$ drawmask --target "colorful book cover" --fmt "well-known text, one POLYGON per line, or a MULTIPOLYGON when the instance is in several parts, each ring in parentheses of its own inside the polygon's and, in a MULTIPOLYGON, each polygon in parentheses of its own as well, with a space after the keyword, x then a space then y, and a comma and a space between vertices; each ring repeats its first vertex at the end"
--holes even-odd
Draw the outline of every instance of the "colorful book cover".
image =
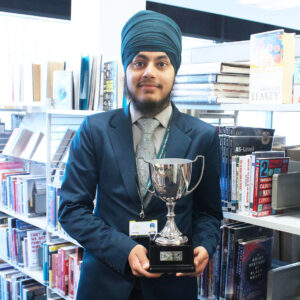
POLYGON ((235 299, 252 299, 261 300, 266 299, 267 285, 267 280, 268 272, 271 266, 273 242, 273 237, 266 237, 253 240, 246 241, 242 241, 238 242, 238 255, 236 273, 237 271, 237 284, 236 288, 235 299))
POLYGON ((289 159, 288 157, 279 157, 275 158, 256 158, 256 165, 254 183, 253 208, 252 215, 256 217, 264 216, 272 214, 271 206, 266 204, 271 204, 272 200, 272 176, 275 174, 287 173, 288 169, 289 159))
POLYGON ((80 84, 79 103, 79 109, 82 110, 87 110, 88 106, 89 80, 90 73, 89 68, 90 70, 90 60, 89 56, 84 56, 86 57, 81 57, 80 79, 80 84))
POLYGON ((112 61, 110 62, 106 62, 104 63, 103 72, 103 110, 106 111, 114 109, 116 109, 118 104, 118 62, 116 61, 112 61))
POLYGON ((273 236, 273 230, 267 228, 255 226, 255 225, 243 223, 240 223, 235 226, 230 227, 228 233, 228 251, 227 255, 226 276, 225 298, 228 300, 234 299, 234 294, 236 286, 236 269, 238 249, 238 240, 243 239, 256 239, 262 236, 266 236, 269 237, 273 236))
POLYGON ((292 103, 292 92, 294 68, 295 50, 295 35, 292 33, 285 33, 283 29, 273 31, 255 34, 251 35, 250 44, 250 96, 249 103, 256 104, 273 104, 292 103))
POLYGON ((293 103, 296 104, 300 104, 300 57, 296 57, 295 60, 294 77, 293 95, 293 103))

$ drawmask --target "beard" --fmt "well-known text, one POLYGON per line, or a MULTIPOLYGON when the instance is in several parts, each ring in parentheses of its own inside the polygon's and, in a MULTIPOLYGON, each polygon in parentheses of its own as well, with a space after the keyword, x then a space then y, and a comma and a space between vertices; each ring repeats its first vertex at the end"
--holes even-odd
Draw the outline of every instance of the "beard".
POLYGON ((126 83, 125 87, 126 89, 126 93, 128 97, 131 101, 135 109, 139 111, 142 114, 149 117, 154 116, 160 112, 169 105, 170 101, 171 90, 169 93, 166 97, 159 101, 145 100, 147 101, 141 101, 136 98, 135 95, 130 92, 126 83))

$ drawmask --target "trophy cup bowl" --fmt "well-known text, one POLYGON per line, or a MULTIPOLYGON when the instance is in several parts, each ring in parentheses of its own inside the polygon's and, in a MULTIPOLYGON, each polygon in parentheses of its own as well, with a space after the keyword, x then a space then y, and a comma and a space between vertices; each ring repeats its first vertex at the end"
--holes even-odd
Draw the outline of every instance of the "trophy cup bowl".
POLYGON ((150 241, 150 266, 149 270, 153 272, 191 272, 194 270, 193 259, 193 250, 191 241, 180 232, 175 222, 175 216, 174 209, 177 201, 193 192, 202 180, 204 169, 205 159, 203 155, 199 155, 193 160, 174 158, 154 159, 146 161, 142 158, 149 166, 150 177, 152 190, 146 189, 151 193, 158 197, 166 203, 168 211, 167 216, 167 221, 163 229, 158 233, 154 239, 150 241), (197 183, 192 189, 188 189, 191 181, 192 173, 192 164, 202 157, 202 168, 200 176, 197 183))

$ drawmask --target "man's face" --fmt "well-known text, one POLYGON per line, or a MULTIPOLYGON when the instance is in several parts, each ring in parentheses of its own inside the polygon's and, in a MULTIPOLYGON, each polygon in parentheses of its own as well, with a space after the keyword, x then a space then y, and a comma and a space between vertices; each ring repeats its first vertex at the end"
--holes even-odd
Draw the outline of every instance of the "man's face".
POLYGON ((169 97, 173 86, 175 75, 174 67, 165 52, 139 52, 128 66, 126 71, 127 89, 134 103, 137 104, 138 108, 141 106, 147 108, 155 107, 156 109, 162 106, 166 106, 166 102, 169 102, 169 97))

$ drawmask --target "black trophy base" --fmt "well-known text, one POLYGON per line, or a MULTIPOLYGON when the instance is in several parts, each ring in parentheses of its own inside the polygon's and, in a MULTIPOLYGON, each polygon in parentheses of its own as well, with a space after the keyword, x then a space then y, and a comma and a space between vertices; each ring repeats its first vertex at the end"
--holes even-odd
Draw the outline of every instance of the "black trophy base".
POLYGON ((150 241, 149 248, 149 256, 150 266, 148 271, 152 273, 187 273, 195 271, 194 265, 194 261, 193 248, 192 244, 189 240, 186 244, 177 246, 163 246, 157 245, 154 241, 150 241))

